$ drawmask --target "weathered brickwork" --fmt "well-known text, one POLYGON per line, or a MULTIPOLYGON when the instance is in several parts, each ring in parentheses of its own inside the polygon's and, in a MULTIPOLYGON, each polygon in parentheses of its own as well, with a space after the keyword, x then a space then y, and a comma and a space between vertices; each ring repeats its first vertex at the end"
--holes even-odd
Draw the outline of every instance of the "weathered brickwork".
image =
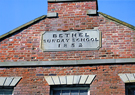
MULTIPOLYGON (((48 3, 48 12, 58 12, 58 18, 46 18, 28 26, 1 40, 0 41, 0 63, 7 62, 30 61, 59 61, 63 60, 67 61, 72 60, 83 60, 104 59, 114 59, 131 58, 135 58, 135 31, 125 25, 120 24, 112 20, 105 18, 102 14, 92 15, 87 15, 87 10, 97 10, 96 1, 92 0, 92 1, 79 2, 53 3, 48 3), (79 51, 66 51, 50 52, 46 52, 42 51, 41 46, 41 38, 42 34, 46 31, 61 31, 78 30, 76 31, 83 30, 87 30, 90 29, 97 29, 102 32, 102 46, 99 50, 79 51)), ((63 66, 49 66, 21 67, 0 67, 0 77, 22 77, 21 81, 14 88, 14 95, 49 95, 50 91, 50 87, 44 78, 44 76, 49 76, 72 75, 96 75, 94 80, 90 86, 90 95, 125 95, 125 84, 118 75, 120 73, 135 73, 135 65, 130 63, 122 64, 99 65, 99 64, 92 65, 92 64, 88 65, 74 66, 64 66, 65 63, 63 63, 63 66)))
POLYGON ((135 58, 135 40, 134 42, 135 33, 134 31, 125 26, 120 25, 114 22, 108 20, 104 18, 101 15, 99 16, 90 17, 86 15, 84 16, 86 17, 63 18, 45 18, 47 19, 41 21, 36 24, 31 26, 24 30, 20 31, 14 35, 1 41, 0 44, 0 60, 1 62, 10 61, 39 61, 66 60, 76 60, 95 59, 103 59, 122 58, 135 58), (42 33, 45 31, 51 31, 70 30, 75 30, 94 29, 92 28, 97 27, 102 33, 102 46, 103 47, 98 50, 88 51, 75 51, 55 52, 43 52, 40 47, 40 42, 42 33))
POLYGON ((84 15, 86 15, 87 12, 86 11, 90 9, 95 10, 97 9, 96 2, 97 1, 86 1, 88 2, 85 1, 83 2, 73 2, 59 3, 48 3, 48 12, 55 12, 59 13, 59 17, 68 17, 73 18, 77 16, 84 15))
POLYGON ((55 67, 29 67, 11 68, 1 68, 0 71, 0 75, 3 76, 9 77, 14 76, 21 76, 22 78, 20 82, 18 84, 14 89, 14 95, 49 95, 50 91, 50 87, 44 78, 44 76, 49 76, 54 75, 52 76, 59 75, 57 76, 64 75, 82 75, 95 74, 96 76, 94 80, 90 86, 90 95, 124 95, 125 93, 125 85, 118 75, 120 73, 135 73, 135 65, 130 64, 124 65, 118 64, 120 65, 105 65, 87 66, 66 66, 59 67, 61 66, 55 67))

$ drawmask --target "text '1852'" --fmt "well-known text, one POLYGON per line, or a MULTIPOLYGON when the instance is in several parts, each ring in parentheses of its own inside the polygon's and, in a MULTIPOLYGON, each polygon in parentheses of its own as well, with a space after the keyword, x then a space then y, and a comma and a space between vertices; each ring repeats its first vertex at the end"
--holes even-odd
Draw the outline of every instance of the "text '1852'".
POLYGON ((58 31, 51 31, 45 32, 42 36, 42 42, 41 40, 42 45, 42 49, 45 51, 59 51, 74 50, 94 50, 99 48, 100 46, 100 41, 101 37, 99 36, 101 36, 99 31, 97 30, 84 30, 82 31, 70 31, 66 32, 58 31))

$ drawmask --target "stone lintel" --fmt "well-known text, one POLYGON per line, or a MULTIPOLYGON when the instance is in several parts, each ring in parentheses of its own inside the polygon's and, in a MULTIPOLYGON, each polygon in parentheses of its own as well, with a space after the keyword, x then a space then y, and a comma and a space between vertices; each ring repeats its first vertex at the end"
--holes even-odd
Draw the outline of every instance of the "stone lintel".
POLYGON ((134 83, 135 81, 135 73, 121 73, 119 74, 118 74, 121 79, 124 83, 134 83))
POLYGON ((5 86, 11 87, 16 86, 16 85, 21 79, 21 77, 0 77, 0 86, 4 87, 5 86))
POLYGON ((63 84, 67 85, 80 84, 89 84, 93 81, 96 76, 97 75, 69 75, 65 76, 44 76, 45 79, 49 85, 63 85, 63 84), (87 77, 84 77, 85 76, 87 77))

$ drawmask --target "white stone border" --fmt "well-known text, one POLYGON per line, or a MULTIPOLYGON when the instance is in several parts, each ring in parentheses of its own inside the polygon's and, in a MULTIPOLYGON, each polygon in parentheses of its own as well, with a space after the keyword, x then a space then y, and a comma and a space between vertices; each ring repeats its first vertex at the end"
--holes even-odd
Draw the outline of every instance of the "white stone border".
POLYGON ((0 62, 0 67, 11 67, 16 66, 14 67, 19 67, 23 66, 21 67, 28 66, 26 67, 33 66, 62 66, 77 65, 88 65, 103 64, 112 64, 123 63, 121 64, 127 63, 125 64, 135 63, 135 58, 127 58, 125 59, 102 59, 88 60, 74 60, 60 61, 28 61, 14 62, 0 62))

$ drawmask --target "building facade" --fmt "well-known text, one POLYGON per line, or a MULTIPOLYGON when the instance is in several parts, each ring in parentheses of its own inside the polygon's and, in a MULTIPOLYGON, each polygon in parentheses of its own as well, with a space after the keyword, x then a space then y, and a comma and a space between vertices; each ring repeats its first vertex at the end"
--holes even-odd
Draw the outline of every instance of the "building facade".
POLYGON ((6 95, 4 94, 15 95, 135 95, 135 55, 135 27, 131 25, 101 12, 98 12, 98 5, 97 0, 48 0, 48 13, 29 22, 1 36, 0 37, 0 95, 6 95))

